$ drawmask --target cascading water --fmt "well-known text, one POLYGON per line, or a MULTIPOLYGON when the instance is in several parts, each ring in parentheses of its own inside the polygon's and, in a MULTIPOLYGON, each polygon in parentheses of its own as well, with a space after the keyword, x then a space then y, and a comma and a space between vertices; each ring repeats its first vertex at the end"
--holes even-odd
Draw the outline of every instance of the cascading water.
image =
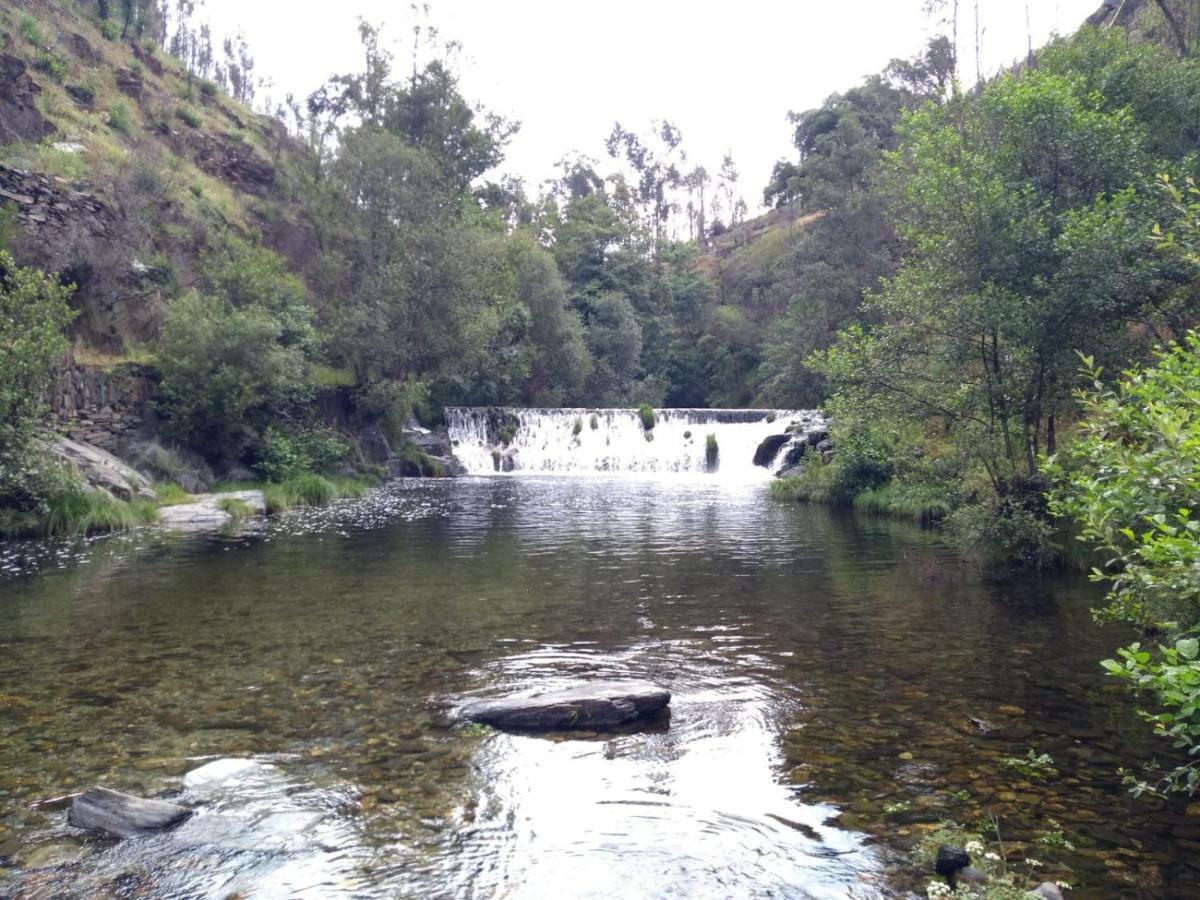
POLYGON ((637 409, 594 409, 448 408, 446 415, 455 455, 471 475, 499 472, 542 473, 718 473, 722 480, 761 480, 776 474, 811 433, 824 430, 825 422, 817 411, 674 409, 655 410, 655 427, 646 430, 637 409), (709 463, 709 434, 717 447, 715 467, 709 463), (764 440, 774 437, 761 452, 764 440))

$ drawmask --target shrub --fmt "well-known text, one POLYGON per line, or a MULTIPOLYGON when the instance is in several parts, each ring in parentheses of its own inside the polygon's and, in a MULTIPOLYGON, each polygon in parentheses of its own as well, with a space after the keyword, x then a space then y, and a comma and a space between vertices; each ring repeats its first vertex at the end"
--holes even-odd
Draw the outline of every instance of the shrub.
POLYGON ((44 46, 45 40, 39 24, 34 18, 27 16, 23 16, 19 24, 19 29, 22 35, 31 43, 39 47, 44 46))
POLYGON ((108 111, 108 125, 115 130, 124 134, 129 134, 132 128, 132 120, 130 110, 128 104, 123 100, 117 100, 110 107, 108 111))
POLYGON ((217 95, 218 91, 218 87, 215 82, 208 80, 202 80, 199 84, 199 89, 202 96, 211 98, 217 95))
POLYGON ((120 35, 120 29, 115 22, 106 20, 100 23, 100 33, 106 40, 115 41, 119 39, 120 35))
POLYGON ((500 443, 505 446, 509 446, 515 437, 516 429, 512 425, 507 425, 500 429, 499 436, 500 443))
POLYGON ((656 421, 654 410, 650 405, 643 403, 638 407, 638 413, 644 430, 649 431, 655 427, 656 421))
POLYGON ((182 121, 192 129, 200 129, 202 121, 198 114, 186 106, 181 106, 176 109, 175 113, 176 117, 182 121))
POLYGON ((61 83, 67 72, 68 68, 67 62, 61 56, 48 51, 38 53, 34 61, 34 68, 48 75, 56 82, 61 83))
POLYGON ((87 491, 75 484, 48 498, 38 526, 39 533, 49 536, 68 536, 128 530, 154 522, 158 518, 154 501, 139 498, 127 503, 120 501, 101 491, 87 491))
POLYGON ((314 427, 297 428, 289 432, 272 424, 264 431, 258 451, 258 458, 253 465, 255 471, 269 481, 282 482, 308 472, 328 470, 346 456, 350 447, 329 429, 314 427))
POLYGON ((92 84, 88 83, 73 84, 68 86, 69 93, 81 102, 89 105, 94 102, 96 94, 96 89, 92 84))

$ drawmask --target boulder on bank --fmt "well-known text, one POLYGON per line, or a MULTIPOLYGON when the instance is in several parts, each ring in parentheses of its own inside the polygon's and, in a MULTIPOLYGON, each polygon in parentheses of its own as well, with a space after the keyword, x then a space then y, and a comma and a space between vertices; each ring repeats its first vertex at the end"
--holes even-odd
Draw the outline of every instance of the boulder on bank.
POLYGON ((194 812, 186 807, 164 801, 145 799, 104 788, 93 788, 75 798, 67 816, 70 826, 119 838, 128 838, 151 834, 170 829, 186 820, 194 812))
POLYGON ((117 499, 128 501, 136 497, 154 498, 149 480, 117 457, 100 448, 64 437, 59 437, 46 446, 49 452, 78 475, 90 487, 106 491, 117 499))
POLYGON ((222 506, 232 501, 245 507, 248 515, 256 517, 266 516, 266 507, 263 492, 258 490, 246 490, 196 496, 190 503, 162 507, 158 510, 159 522, 164 527, 181 530, 202 530, 223 527, 232 523, 236 517, 222 506))
POLYGON ((763 439, 756 450, 753 460, 753 465, 764 467, 771 465, 782 446, 791 440, 791 435, 787 434, 769 435, 763 439))
POLYGON ((468 720, 502 729, 521 731, 551 731, 575 729, 595 730, 609 728, 652 716, 667 706, 671 698, 670 691, 646 681, 632 680, 628 681, 596 681, 561 690, 538 692, 519 696, 472 703, 463 708, 462 714, 468 720))

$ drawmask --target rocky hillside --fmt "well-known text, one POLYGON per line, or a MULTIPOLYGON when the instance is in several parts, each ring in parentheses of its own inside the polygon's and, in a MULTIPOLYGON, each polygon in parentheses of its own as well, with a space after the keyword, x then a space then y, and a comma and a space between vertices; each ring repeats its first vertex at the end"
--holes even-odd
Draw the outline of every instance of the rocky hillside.
POLYGON ((165 304, 195 281, 198 261, 227 228, 246 235, 261 234, 263 242, 297 263, 311 255, 314 239, 297 202, 307 154, 278 121, 254 113, 209 83, 191 76, 152 42, 122 40, 117 28, 90 14, 87 3, 68 4, 47 0, 18 0, 0 5, 0 202, 14 210, 18 224, 11 242, 19 261, 59 272, 79 286, 73 301, 80 311, 72 336, 77 347, 119 358, 137 355, 157 334, 165 304))

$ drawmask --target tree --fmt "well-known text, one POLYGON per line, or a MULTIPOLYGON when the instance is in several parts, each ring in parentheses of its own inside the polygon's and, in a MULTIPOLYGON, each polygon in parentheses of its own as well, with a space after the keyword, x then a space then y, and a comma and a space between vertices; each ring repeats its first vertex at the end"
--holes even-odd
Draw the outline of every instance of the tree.
POLYGON ((43 408, 44 389, 55 363, 68 348, 63 329, 76 316, 67 303, 73 288, 62 285, 53 277, 37 270, 18 266, 7 250, 0 248, 0 417, 0 508, 22 511, 31 509, 44 499, 46 475, 33 450, 33 440, 43 408))
POLYGON ((270 429, 307 424, 312 385, 309 364, 317 352, 304 287, 270 251, 232 241, 222 253, 210 260, 203 288, 175 301, 168 310, 159 347, 162 374, 160 407, 167 418, 166 431, 216 462, 256 464, 267 454, 270 429))
POLYGON ((1093 579, 1111 584, 1106 606, 1098 617, 1156 629, 1164 635, 1156 650, 1135 643, 1104 664, 1109 672, 1154 698, 1159 711, 1144 714, 1158 732, 1191 758, 1165 773, 1159 787, 1193 794, 1200 790, 1200 659, 1196 636, 1200 627, 1200 415, 1200 336, 1193 334, 1157 353, 1153 367, 1127 372, 1115 387, 1103 382, 1101 369, 1091 358, 1084 359, 1089 388, 1079 394, 1086 414, 1079 441, 1054 466, 1060 485, 1053 498, 1054 511, 1079 521, 1082 537, 1100 548, 1108 562, 1093 571, 1093 579))

